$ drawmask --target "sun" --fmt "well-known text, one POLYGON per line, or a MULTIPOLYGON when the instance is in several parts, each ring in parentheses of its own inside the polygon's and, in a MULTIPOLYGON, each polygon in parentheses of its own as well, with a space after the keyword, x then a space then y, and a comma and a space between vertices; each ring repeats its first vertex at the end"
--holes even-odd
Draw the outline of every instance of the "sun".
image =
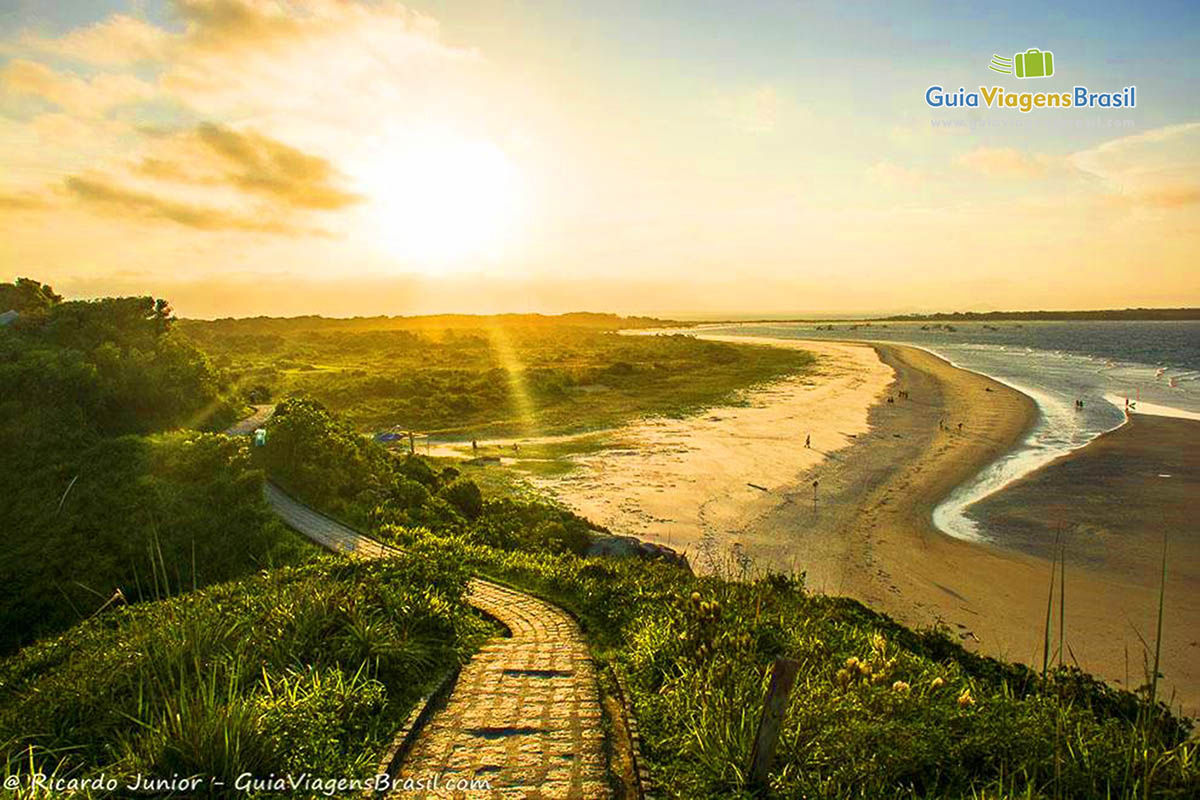
POLYGON ((411 268, 436 273, 496 259, 512 244, 525 211, 525 187, 519 170, 502 149, 489 140, 475 140, 444 134, 392 138, 386 147, 377 148, 356 170, 358 188, 365 199, 366 233, 374 247, 411 268))

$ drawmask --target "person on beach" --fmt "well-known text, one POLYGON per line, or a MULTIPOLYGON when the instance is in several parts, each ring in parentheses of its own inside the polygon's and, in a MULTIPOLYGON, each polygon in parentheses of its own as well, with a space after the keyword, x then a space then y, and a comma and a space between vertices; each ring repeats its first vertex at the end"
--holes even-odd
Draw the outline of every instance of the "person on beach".
POLYGON ((957 425, 958 432, 962 433, 961 432, 963 427, 963 423, 959 422, 957 425))
POLYGON ((477 452, 478 448, 477 442, 474 438, 471 443, 473 452, 477 452))
POLYGON ((805 441, 805 445, 804 445, 806 449, 810 449, 811 445, 811 434, 807 434, 806 437, 805 441))

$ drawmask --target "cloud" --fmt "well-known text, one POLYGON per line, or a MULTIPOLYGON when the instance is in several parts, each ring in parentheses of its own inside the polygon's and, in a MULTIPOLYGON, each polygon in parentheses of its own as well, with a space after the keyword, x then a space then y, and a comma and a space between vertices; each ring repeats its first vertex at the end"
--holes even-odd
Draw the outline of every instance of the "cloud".
POLYGON ((178 37, 163 29, 136 18, 120 14, 116 14, 105 20, 70 32, 58 38, 45 38, 28 32, 18 38, 18 45, 25 50, 91 64, 108 65, 124 65, 147 61, 157 61, 166 58, 171 45, 178 37))
POLYGON ((359 202, 360 198, 335 186, 338 175, 330 162, 253 131, 242 131, 206 122, 192 129, 151 138, 149 151, 126 170, 126 177, 94 171, 68 177, 64 184, 69 194, 84 206, 110 214, 119 213, 150 219, 163 219, 198 230, 238 230, 285 234, 320 233, 304 223, 307 212, 338 210, 359 202))
POLYGON ((296 0, 289 2, 274 0, 174 0, 176 14, 186 23, 186 39, 189 44, 226 49, 252 44, 258 47, 313 36, 324 37, 342 32, 349 27, 398 21, 412 32, 435 37, 438 27, 436 22, 395 2, 358 3, 341 0, 296 0))
POLYGON ((980 147, 958 157, 955 161, 958 165, 988 176, 1007 178, 1041 178, 1047 175, 1053 163, 1053 159, 1044 155, 1024 153, 1014 148, 1008 147, 991 148, 987 147, 980 147))
POLYGON ((124 74, 102 73, 89 78, 83 78, 71 73, 58 72, 41 63, 23 59, 13 59, 0 70, 0 86, 7 94, 33 96, 79 116, 99 116, 116 107, 148 100, 157 94, 154 86, 132 75, 124 74))
POLYGON ((252 132, 240 133, 227 127, 206 123, 197 127, 196 134, 200 141, 226 161, 233 169, 227 174, 231 183, 246 191, 262 194, 286 205, 300 208, 329 210, 343 208, 359 201, 359 196, 337 189, 332 183, 336 173, 328 160, 308 154, 270 138, 252 132))
POLYGON ((923 182, 925 176, 920 171, 885 161, 878 161, 866 170, 867 178, 873 183, 893 188, 910 188, 923 182))
POLYGON ((165 182, 213 187, 223 186, 262 197, 281 209, 338 210, 360 202, 362 197, 337 187, 338 174, 331 162, 253 131, 240 131, 212 123, 203 123, 190 130, 151 134, 152 143, 151 154, 143 156, 133 169, 139 176, 165 182))
POLYGON ((1200 123, 1184 123, 1155 129, 1105 142, 1093 148, 1072 154, 1067 160, 1071 165, 1096 183, 1110 203, 1153 209, 1179 209, 1200 203, 1200 123))
POLYGON ((16 211, 40 209, 48 205, 47 200, 43 197, 30 192, 8 193, 0 192, 0 210, 16 211))
POLYGON ((207 231, 226 230, 283 234, 293 234, 299 232, 288 224, 254 215, 241 215, 218 209, 169 200, 114 183, 111 179, 98 176, 72 176, 65 180, 64 187, 82 205, 102 211, 111 215, 166 219, 186 227, 207 231))

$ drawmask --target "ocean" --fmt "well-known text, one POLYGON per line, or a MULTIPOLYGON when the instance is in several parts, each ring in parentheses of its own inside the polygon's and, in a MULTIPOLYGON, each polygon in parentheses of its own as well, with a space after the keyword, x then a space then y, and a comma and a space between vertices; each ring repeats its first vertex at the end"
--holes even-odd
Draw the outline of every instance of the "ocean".
POLYGON ((971 516, 971 506, 1016 480, 1125 422, 1126 400, 1136 412, 1200 418, 1200 322, 1003 322, 901 323, 816 323, 704 326, 707 332, 801 339, 835 339, 905 343, 921 347, 962 368, 984 374, 1027 394, 1038 404, 1039 418, 1025 441, 953 493, 934 510, 934 525, 949 535, 976 541, 991 539, 979 520, 971 516), (1083 408, 1075 408, 1075 400, 1083 400, 1083 408))

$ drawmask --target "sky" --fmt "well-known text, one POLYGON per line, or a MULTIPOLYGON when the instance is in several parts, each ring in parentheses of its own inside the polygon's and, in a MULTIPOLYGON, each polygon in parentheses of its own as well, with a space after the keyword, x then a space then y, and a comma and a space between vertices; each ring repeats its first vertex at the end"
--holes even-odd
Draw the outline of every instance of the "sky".
POLYGON ((168 298, 183 317, 595 311, 692 317, 860 315, 927 311, 1200 306, 1200 4, 999 2, 979 11, 916 3, 498 0, 411 2, 332 0, 0 0, 0 280, 33 276, 72 298, 145 293, 168 298), (1117 92, 1136 85, 1135 108, 933 108, 925 100, 930 86, 1025 93, 1117 92), (1054 53, 1054 75, 1032 79, 988 70, 993 54, 1007 59, 1033 48, 1054 53))

